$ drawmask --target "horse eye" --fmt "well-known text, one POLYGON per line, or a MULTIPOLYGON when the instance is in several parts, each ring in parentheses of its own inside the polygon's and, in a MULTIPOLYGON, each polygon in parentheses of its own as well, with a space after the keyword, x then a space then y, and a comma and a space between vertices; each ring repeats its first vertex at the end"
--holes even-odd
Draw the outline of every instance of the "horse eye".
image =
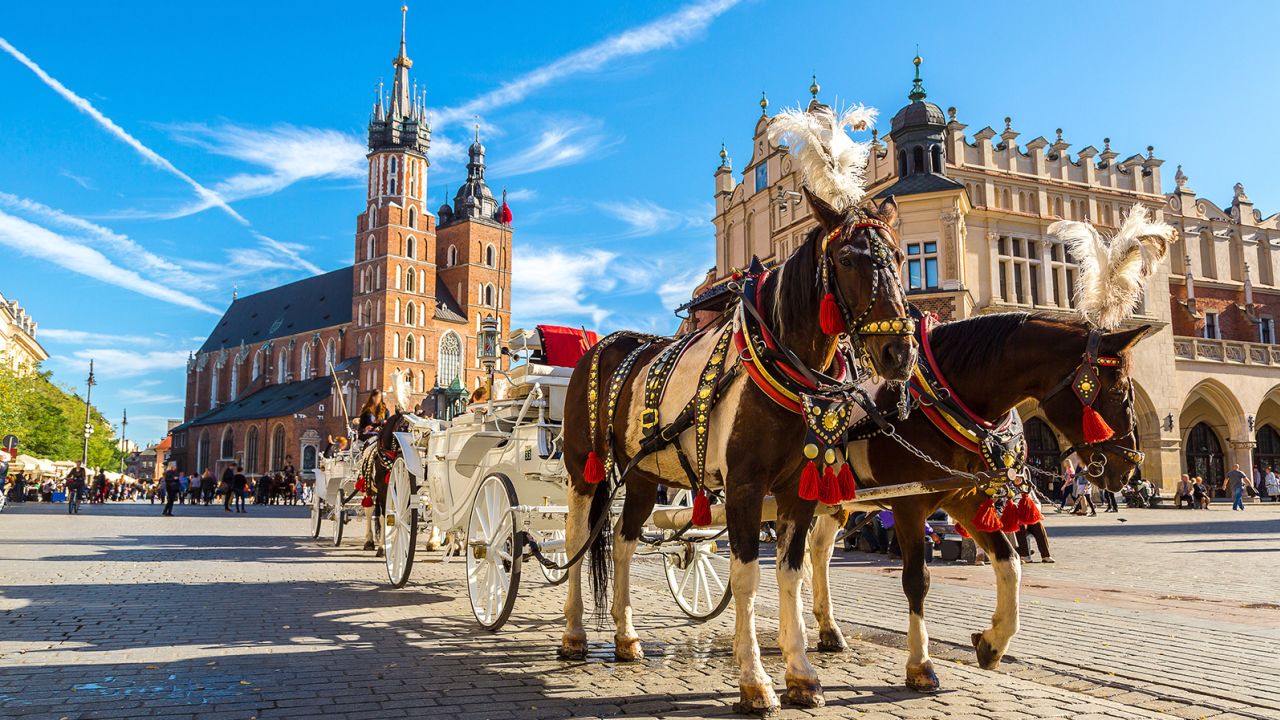
POLYGON ((846 245, 837 252, 837 261, 843 266, 847 268, 853 266, 854 259, 853 258, 855 252, 851 246, 846 245))

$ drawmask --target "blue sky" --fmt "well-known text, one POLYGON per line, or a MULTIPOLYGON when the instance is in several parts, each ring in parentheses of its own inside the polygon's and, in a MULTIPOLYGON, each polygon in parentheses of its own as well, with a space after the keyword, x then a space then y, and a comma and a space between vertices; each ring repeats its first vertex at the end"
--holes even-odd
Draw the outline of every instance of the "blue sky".
MULTIPOLYGON (((776 109, 806 100, 810 74, 817 72, 823 97, 862 102, 882 109, 881 127, 904 102, 918 43, 929 97, 943 107, 954 105, 971 132, 1011 116, 1024 141, 1062 128, 1074 151, 1108 137, 1122 157, 1154 144, 1171 186, 1174 166, 1182 163, 1193 188, 1219 203, 1229 202, 1232 184, 1241 181, 1265 216, 1280 209, 1280 176, 1273 128, 1280 111, 1273 85, 1280 69, 1274 49, 1275 3, 1178 3, 1060 3, 956 13, 954 2, 892 5, 845 2, 710 0, 704 2, 490 3, 481 14, 447 4, 410 4, 408 48, 435 119, 430 184, 434 207, 465 173, 463 151, 479 115, 495 189, 508 188, 516 219, 515 320, 672 330, 671 308, 712 262, 711 187, 721 141, 742 170, 763 89, 776 109)), ((399 3, 64 3, 6 3, 0 11, 0 241, 8 260, 0 291, 25 305, 37 319, 56 381, 80 387, 89 356, 98 359, 99 403, 110 418, 129 408, 131 438, 144 442, 161 436, 164 418, 181 416, 185 357, 204 338, 231 298, 351 263, 355 215, 363 204, 363 133, 378 78, 390 81, 399 28, 399 3)))

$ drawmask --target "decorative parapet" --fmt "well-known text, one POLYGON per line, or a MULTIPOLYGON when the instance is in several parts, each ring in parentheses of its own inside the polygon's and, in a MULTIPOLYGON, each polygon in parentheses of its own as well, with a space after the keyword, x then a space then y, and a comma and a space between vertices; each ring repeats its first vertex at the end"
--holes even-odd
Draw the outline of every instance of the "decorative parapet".
POLYGON ((1174 353, 1178 360, 1209 362, 1244 365, 1280 366, 1280 345, 1185 337, 1174 337, 1174 353))

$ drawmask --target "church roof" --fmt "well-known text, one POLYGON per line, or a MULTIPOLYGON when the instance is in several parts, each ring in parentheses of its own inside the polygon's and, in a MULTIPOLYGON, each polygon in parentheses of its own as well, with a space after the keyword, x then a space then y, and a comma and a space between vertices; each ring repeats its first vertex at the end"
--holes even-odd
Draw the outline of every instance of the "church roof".
POLYGON ((942 175, 934 173, 921 173, 903 177, 893 184, 876 194, 875 198, 897 197, 949 190, 964 189, 964 184, 942 175))
POLYGON ((192 427, 236 421, 278 417, 291 415, 325 400, 332 393, 332 377, 323 376, 289 383, 268 385, 245 397, 225 404, 194 418, 180 426, 175 427, 174 432, 192 427))
POLYGON ((354 267, 348 266, 335 271, 315 276, 243 297, 234 300, 198 352, 203 353, 239 346, 243 342, 250 345, 271 339, 350 323, 354 267))
POLYGON ((437 274, 435 291, 436 299, 435 318, 451 322, 463 323, 467 322, 465 311, 453 296, 441 278, 437 274))

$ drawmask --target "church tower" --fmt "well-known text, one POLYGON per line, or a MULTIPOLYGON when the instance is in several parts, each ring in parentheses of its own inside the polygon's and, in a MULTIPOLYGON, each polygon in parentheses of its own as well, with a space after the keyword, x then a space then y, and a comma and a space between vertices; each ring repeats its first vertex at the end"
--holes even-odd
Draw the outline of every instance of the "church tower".
POLYGON ((445 203, 438 209, 439 225, 436 260, 441 288, 458 301, 465 314, 469 338, 466 348, 468 387, 475 388, 481 380, 476 354, 475 338, 482 318, 491 315, 498 318, 502 336, 505 340, 510 328, 512 245, 512 214, 506 202, 505 191, 500 202, 495 197, 486 183, 485 148, 481 142, 477 125, 474 141, 468 149, 467 179, 458 189, 451 204, 445 203))
POLYGON ((359 381, 361 402, 372 389, 390 390, 392 371, 409 370, 412 374, 415 405, 430 389, 434 380, 435 342, 432 319, 436 305, 435 232, 434 219, 426 210, 430 129, 420 92, 410 84, 409 71, 413 64, 406 52, 405 27, 407 7, 402 7, 402 28, 399 52, 392 62, 395 73, 390 97, 385 96, 380 83, 368 130, 368 171, 366 209, 357 219, 352 316, 356 352, 362 360, 359 381))

